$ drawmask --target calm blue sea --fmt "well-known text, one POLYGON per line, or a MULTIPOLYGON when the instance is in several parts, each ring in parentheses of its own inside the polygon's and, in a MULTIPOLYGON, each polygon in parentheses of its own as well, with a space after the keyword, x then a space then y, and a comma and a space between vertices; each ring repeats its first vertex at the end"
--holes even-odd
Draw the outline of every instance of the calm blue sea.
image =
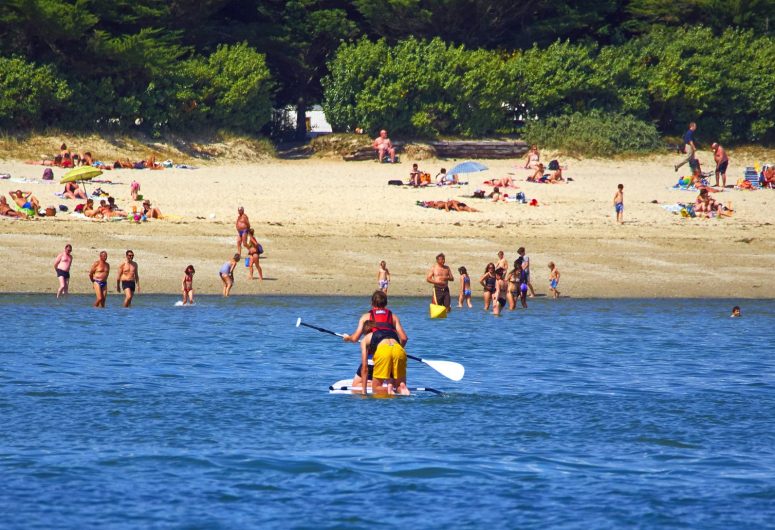
POLYGON ((351 375, 358 363, 358 347, 295 325, 296 319, 350 333, 369 298, 200 298, 196 307, 174 307, 173 296, 139 296, 132 310, 121 310, 119 297, 110 296, 107 311, 91 309, 91 298, 75 296, 60 304, 51 296, 1 295, 0 318, 4 328, 0 351, 0 525, 4 528, 369 528, 375 525, 398 528, 772 528, 775 521, 775 304, 771 301, 744 301, 742 319, 730 319, 730 300, 536 300, 528 309, 496 318, 478 309, 454 312, 447 320, 430 321, 425 299, 396 299, 391 302, 410 335, 409 354, 464 363, 468 372, 461 382, 448 381, 426 366, 410 361, 409 383, 446 390, 446 397, 421 394, 407 398, 381 399, 328 395, 328 384, 351 375))

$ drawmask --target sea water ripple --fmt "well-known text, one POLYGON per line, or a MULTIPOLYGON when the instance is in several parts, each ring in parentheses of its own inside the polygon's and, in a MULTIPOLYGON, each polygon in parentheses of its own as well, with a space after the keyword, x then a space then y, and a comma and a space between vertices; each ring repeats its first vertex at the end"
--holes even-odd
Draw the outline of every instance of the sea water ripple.
POLYGON ((445 321, 429 321, 426 299, 395 299, 392 304, 410 334, 409 352, 424 357, 465 363, 467 376, 457 384, 416 363, 409 365, 410 384, 444 389, 446 396, 420 395, 395 400, 328 395, 328 384, 351 375, 358 363, 357 348, 330 336, 294 326, 297 318, 338 331, 350 332, 366 301, 359 298, 202 298, 196 307, 175 308, 173 296, 139 296, 132 310, 119 309, 111 297, 107 311, 90 309, 88 298, 76 296, 60 304, 45 296, 1 295, 0 316, 8 331, 0 349, 0 511, 6 528, 180 528, 290 527, 363 528, 379 524, 464 528, 622 528, 767 528, 775 518, 775 360, 772 347, 775 307, 771 301, 746 301, 741 319, 730 319, 728 300, 535 300, 528 309, 496 318, 480 310, 455 311, 445 321))

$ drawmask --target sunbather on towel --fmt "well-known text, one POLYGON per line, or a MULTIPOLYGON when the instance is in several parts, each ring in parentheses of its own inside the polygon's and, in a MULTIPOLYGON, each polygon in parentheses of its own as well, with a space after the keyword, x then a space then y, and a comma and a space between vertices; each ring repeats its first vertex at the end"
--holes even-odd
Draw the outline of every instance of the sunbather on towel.
POLYGON ((13 218, 27 218, 27 216, 20 212, 13 210, 9 205, 6 198, 4 196, 0 196, 0 216, 8 217, 13 218))
POLYGON ((544 171, 545 169, 543 163, 539 162, 536 167, 534 173, 525 180, 532 182, 542 182, 543 178, 544 171))
POLYGON ((448 211, 452 210, 460 212, 460 211, 471 212, 478 212, 478 210, 470 207, 464 203, 454 200, 449 200, 447 201, 424 201, 417 203, 423 207, 448 211))
POLYGON ((37 198, 30 192, 24 192, 19 190, 9 192, 9 194, 16 204, 21 208, 34 210, 36 213, 40 208, 40 204, 37 198))
POLYGON ((519 187, 515 185, 514 180, 510 177, 507 176, 500 179, 494 179, 483 182, 485 184, 503 188, 515 188, 519 187))
POLYGON ((69 199, 87 199, 85 192, 81 190, 78 184, 74 182, 67 182, 64 187, 63 197, 69 199))

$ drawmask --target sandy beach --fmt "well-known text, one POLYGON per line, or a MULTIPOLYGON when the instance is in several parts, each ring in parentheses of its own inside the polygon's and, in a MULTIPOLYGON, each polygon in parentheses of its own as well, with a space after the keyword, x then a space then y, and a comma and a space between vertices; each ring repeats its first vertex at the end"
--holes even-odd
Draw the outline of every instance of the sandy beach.
MULTIPOLYGON (((685 219, 666 210, 660 205, 694 201, 696 193, 671 189, 679 174, 672 171, 677 156, 668 155, 611 161, 562 159, 573 182, 560 186, 524 182, 530 172, 516 168, 517 160, 484 160, 490 170, 466 175, 469 185, 418 189, 386 185, 389 179, 407 180, 413 160, 406 158, 398 165, 316 159, 208 166, 195 170, 113 170, 102 175, 114 184, 86 184, 89 191, 98 186, 113 195, 121 208, 131 209, 129 185, 133 179, 141 183, 141 193, 171 218, 143 223, 90 221, 63 214, 33 221, 0 220, 0 292, 55 293, 57 284, 51 262, 68 241, 74 246, 71 292, 92 292, 86 275, 99 250, 107 250, 114 272, 128 247, 134 250, 144 292, 178 293, 184 268, 190 263, 196 267, 195 288, 198 294, 220 294, 219 267, 236 251, 234 222, 238 205, 243 205, 266 252, 261 261, 266 281, 248 281, 245 267, 237 268, 234 295, 271 295, 292 294, 366 295, 374 290, 379 260, 385 259, 392 275, 391 295, 427 295, 431 290, 424 277, 438 252, 444 252, 457 278, 457 267, 466 265, 474 283, 501 248, 512 262, 519 246, 525 246, 531 259, 533 284, 540 295, 548 292, 548 261, 555 261, 561 272, 560 291, 570 297, 694 297, 775 298, 775 238, 773 234, 775 190, 743 191, 728 190, 715 196, 724 203, 731 201, 736 214, 731 219, 685 219), (537 207, 469 198, 484 180, 509 175, 516 179, 520 191, 539 202, 537 207), (479 209, 479 213, 447 212, 420 208, 415 201, 457 199, 479 209), (618 182, 625 185, 625 225, 615 225, 612 201, 618 182)), ((44 168, 15 161, 2 161, 0 173, 10 173, 13 179, 0 181, 2 194, 17 189, 32 191, 44 206, 68 205, 71 211, 78 202, 55 197, 63 169, 55 168, 55 183, 39 181, 44 168), (35 182, 14 182, 25 177, 35 182)), ((727 183, 734 184, 753 160, 737 159, 732 151, 727 183)), ((441 167, 451 168, 458 160, 421 160, 420 169, 435 175, 441 167)), ((710 152, 699 153, 704 169, 713 168, 710 152)), ((481 298, 481 289, 475 287, 474 298, 481 298)))

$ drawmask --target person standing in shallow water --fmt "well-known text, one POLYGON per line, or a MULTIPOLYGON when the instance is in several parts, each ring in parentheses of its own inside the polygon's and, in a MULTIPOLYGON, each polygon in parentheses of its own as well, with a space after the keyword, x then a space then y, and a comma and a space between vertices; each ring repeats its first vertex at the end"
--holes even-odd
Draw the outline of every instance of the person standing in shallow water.
POLYGON ((126 261, 119 266, 118 275, 116 281, 116 288, 119 293, 123 290, 125 297, 123 307, 130 307, 132 301, 136 290, 139 292, 140 286, 139 272, 137 263, 133 261, 134 255, 133 250, 126 250, 126 261))
POLYGON ((64 247, 64 251, 58 254, 54 262, 54 267, 59 283, 59 287, 56 295, 57 299, 65 295, 69 294, 69 289, 70 269, 72 265, 72 246, 68 244, 64 247))
POLYGON ((101 251, 98 260, 94 262, 89 272, 89 278, 94 288, 96 299, 93 307, 105 308, 107 293, 107 282, 110 271, 110 266, 107 261, 108 255, 106 251, 101 251))
POLYGON ((436 304, 445 306, 449 313, 451 309, 451 298, 448 283, 455 280, 450 269, 445 263, 445 255, 441 253, 436 256, 436 262, 429 271, 426 277, 426 281, 434 285, 434 299, 436 304))

